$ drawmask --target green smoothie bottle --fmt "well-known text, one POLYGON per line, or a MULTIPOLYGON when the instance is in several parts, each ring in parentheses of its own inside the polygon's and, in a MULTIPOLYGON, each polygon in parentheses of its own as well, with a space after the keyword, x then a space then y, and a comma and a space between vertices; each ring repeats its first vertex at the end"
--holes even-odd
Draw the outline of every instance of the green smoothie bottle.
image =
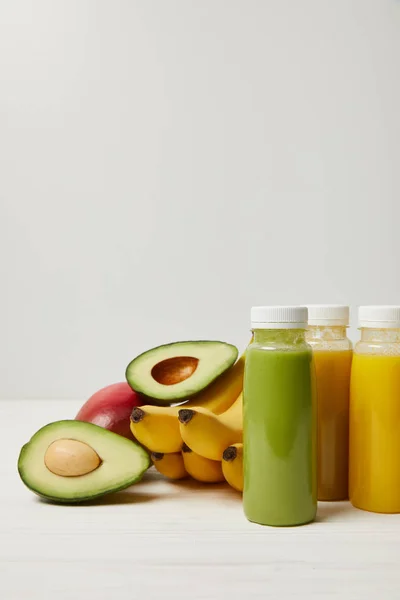
POLYGON ((243 391, 244 421, 243 441, 244 447, 244 479, 243 502, 245 515, 249 520, 263 525, 280 526, 291 526, 304 524, 314 520, 317 506, 316 456, 317 451, 316 392, 312 351, 305 339, 308 316, 306 307, 277 306, 273 307, 253 307, 251 313, 253 340, 247 348, 243 391))

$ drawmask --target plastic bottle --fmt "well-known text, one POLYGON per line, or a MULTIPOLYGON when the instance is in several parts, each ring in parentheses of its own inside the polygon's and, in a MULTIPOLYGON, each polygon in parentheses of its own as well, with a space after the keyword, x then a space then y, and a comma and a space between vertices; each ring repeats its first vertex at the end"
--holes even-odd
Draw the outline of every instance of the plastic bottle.
POLYGON ((349 489, 350 501, 355 507, 369 511, 384 513, 400 513, 400 306, 365 306, 359 308, 359 325, 361 329, 361 340, 355 345, 352 368, 350 396, 350 452, 349 489))
POLYGON ((305 339, 307 323, 307 307, 253 307, 251 312, 252 328, 254 339, 247 349, 244 382, 244 479, 243 503, 245 515, 251 521, 265 525, 279 526, 300 525, 311 521, 315 518, 317 502, 316 483, 316 411, 315 385, 312 352, 305 339))
POLYGON ((317 391, 317 400, 318 446, 317 461, 318 500, 331 501, 348 499, 348 462, 349 440, 349 402, 352 353, 352 344, 347 335, 346 329, 349 324, 349 307, 334 305, 308 305, 308 321, 309 325, 306 338, 313 350, 316 373, 317 391))

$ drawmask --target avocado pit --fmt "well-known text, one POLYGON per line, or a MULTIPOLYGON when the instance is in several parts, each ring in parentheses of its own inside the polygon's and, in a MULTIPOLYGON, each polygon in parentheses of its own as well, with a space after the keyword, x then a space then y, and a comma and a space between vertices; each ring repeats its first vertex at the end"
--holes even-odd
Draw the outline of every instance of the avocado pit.
POLYGON ((97 469, 102 462, 98 454, 87 444, 77 440, 71 439, 58 439, 50 444, 46 451, 44 458, 45 465, 49 471, 56 475, 67 477, 78 477, 89 473, 97 469))
POLYGON ((162 385, 175 385, 184 381, 193 375, 197 368, 199 362, 198 358, 190 356, 176 356, 162 361, 154 365, 151 371, 151 375, 156 382, 162 385))

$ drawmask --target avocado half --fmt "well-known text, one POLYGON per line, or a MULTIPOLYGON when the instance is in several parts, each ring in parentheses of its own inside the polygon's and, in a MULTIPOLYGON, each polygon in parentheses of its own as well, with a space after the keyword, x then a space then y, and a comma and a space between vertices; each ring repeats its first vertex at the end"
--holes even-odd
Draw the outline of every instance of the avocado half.
POLYGON ((126 370, 126 379, 133 390, 158 401, 158 403, 168 405, 174 402, 190 398, 204 389, 234 364, 238 356, 238 349, 233 345, 219 341, 184 341, 159 346, 143 353, 131 361, 126 370))
POLYGON ((139 481, 151 463, 148 453, 140 446, 134 442, 94 424, 72 420, 64 420, 48 424, 35 433, 29 442, 23 446, 19 456, 18 465, 19 475, 26 486, 35 493, 47 499, 60 503, 74 503, 92 499, 124 489, 139 481))

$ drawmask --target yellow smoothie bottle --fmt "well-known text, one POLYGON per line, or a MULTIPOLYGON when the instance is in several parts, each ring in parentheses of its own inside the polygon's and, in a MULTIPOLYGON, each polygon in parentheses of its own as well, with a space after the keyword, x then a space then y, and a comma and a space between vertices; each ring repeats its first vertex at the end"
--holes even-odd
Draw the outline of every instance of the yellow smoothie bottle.
POLYGON ((305 337, 313 350, 317 390, 317 404, 318 456, 317 463, 318 485, 318 500, 328 501, 348 500, 348 463, 349 441, 349 407, 350 379, 352 356, 352 344, 347 335, 347 328, 349 324, 349 307, 336 305, 308 305, 308 329, 305 337))
POLYGON ((383 513, 400 513, 400 306, 365 306, 359 308, 359 323, 361 331, 361 340, 355 345, 352 367, 350 397, 350 429, 349 486, 350 501, 355 507, 369 511, 383 513))

